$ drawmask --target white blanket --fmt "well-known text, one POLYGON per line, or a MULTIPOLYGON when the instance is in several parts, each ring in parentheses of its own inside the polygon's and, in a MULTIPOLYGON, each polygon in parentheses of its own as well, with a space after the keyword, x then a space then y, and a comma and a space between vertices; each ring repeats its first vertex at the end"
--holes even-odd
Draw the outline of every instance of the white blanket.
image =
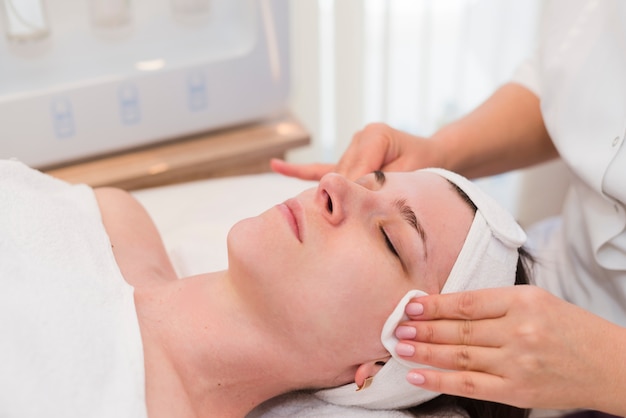
POLYGON ((71 186, 30 169, 15 161, 0 161, 0 417, 9 418, 127 417, 132 418, 146 417, 143 357, 140 333, 134 307, 133 290, 124 280, 117 268, 92 190, 84 186, 71 186))

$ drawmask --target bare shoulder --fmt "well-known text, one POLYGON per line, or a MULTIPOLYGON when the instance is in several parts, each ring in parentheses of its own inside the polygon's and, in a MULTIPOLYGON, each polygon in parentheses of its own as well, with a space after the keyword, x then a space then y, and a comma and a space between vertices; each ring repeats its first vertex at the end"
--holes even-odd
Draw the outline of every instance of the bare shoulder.
POLYGON ((111 242, 116 261, 126 281, 133 286, 149 285, 155 281, 174 280, 176 276, 158 231, 146 210, 130 193, 120 189, 106 187, 93 189, 95 194, 101 214, 103 223, 111 242))

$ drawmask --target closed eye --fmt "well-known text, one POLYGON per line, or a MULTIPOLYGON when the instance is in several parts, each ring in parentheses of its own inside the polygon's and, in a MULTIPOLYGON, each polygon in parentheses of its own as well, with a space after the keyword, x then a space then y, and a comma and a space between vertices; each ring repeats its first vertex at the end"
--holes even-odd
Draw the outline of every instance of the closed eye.
POLYGON ((384 238, 386 244, 388 248, 392 253, 395 256, 399 259, 399 254, 392 243, 383 227, 381 225, 380 230, 384 238))

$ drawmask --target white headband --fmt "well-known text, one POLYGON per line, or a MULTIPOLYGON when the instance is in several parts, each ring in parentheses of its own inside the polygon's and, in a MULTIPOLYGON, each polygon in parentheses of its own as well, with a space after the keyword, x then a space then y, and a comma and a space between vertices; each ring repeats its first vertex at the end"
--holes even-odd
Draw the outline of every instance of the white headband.
MULTIPOLYGON (((519 247, 523 245, 526 239, 526 234, 509 213, 471 181, 453 172, 436 168, 419 170, 437 174, 447 179, 456 185, 467 195, 477 208, 475 216, 463 246, 441 292, 442 294, 477 289, 510 286, 515 283, 519 247)), ((428 391, 408 383, 406 376, 409 369, 429 367, 401 359, 394 350, 398 340, 395 336, 395 329, 401 321, 408 319, 404 311, 407 303, 413 297, 427 294, 419 290, 411 290, 402 299, 388 318, 381 333, 381 341, 392 357, 378 372, 369 387, 359 391, 355 383, 316 392, 316 396, 330 403, 348 406, 358 406, 371 409, 401 409, 417 405, 437 397, 440 393, 428 391)))

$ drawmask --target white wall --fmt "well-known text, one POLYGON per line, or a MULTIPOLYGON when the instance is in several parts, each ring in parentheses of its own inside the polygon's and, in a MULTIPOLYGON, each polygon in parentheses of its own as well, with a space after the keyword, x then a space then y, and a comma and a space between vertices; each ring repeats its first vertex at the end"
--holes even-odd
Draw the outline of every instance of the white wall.
MULTIPOLYGON (((471 110, 511 76, 515 68, 534 48, 541 7, 540 0, 515 1, 511 0, 292 0, 291 5, 291 27, 292 109, 312 134, 313 144, 308 148, 291 152, 288 160, 299 162, 321 161, 330 162, 336 161, 348 145, 353 134, 369 122, 382 121, 415 134, 427 136, 444 124, 471 110)), ((516 207, 517 174, 508 174, 482 180, 484 186, 511 211, 516 207)))

